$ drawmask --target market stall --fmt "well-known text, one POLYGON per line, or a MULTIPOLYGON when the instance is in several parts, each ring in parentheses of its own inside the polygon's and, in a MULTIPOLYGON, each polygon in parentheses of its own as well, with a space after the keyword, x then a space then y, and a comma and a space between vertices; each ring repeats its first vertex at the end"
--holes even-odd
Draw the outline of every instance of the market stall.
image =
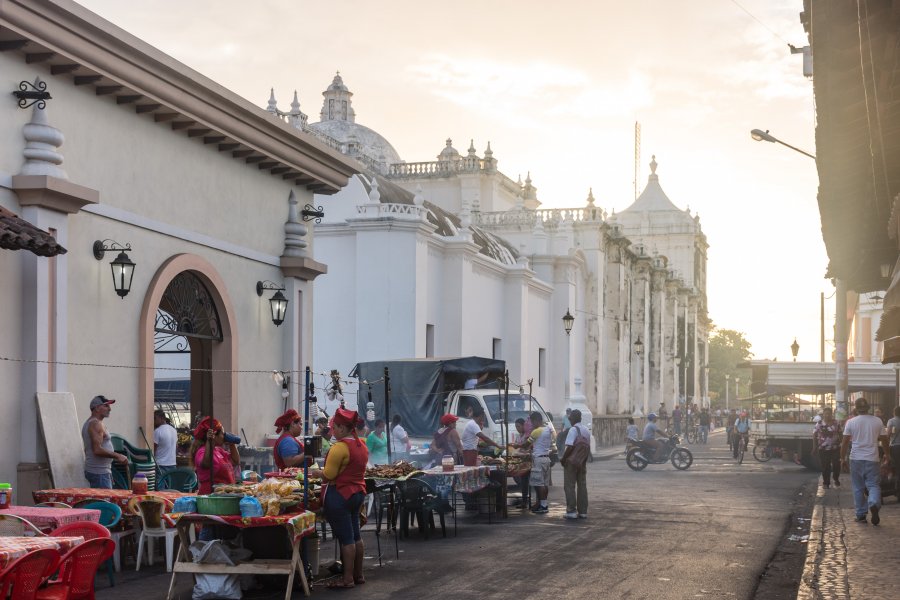
POLYGON ((56 551, 63 555, 76 546, 84 542, 84 538, 80 536, 68 537, 26 537, 0 536, 0 571, 6 568, 9 564, 27 554, 36 550, 51 549, 56 551))
POLYGON ((243 517, 239 515, 208 515, 193 513, 186 513, 175 516, 177 532, 181 543, 178 555, 173 569, 167 600, 173 599, 175 581, 178 573, 210 574, 288 575, 285 600, 289 600, 292 592, 294 575, 299 573, 304 595, 309 596, 310 590, 300 558, 300 540, 315 533, 315 513, 308 511, 298 513, 256 517, 243 517), (291 542, 292 551, 290 559, 257 559, 246 562, 240 562, 234 565, 199 564, 191 561, 187 550, 190 546, 189 529, 196 525, 226 525, 242 529, 247 528, 283 526, 291 542))

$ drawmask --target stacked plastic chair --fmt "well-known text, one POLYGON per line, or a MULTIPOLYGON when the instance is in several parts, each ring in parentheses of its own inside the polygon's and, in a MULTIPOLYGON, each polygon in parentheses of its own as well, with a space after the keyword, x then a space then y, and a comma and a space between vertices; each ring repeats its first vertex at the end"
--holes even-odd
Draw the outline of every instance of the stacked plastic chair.
POLYGON ((55 550, 49 549, 35 550, 16 560, 0 573, 0 598, 15 600, 34 600, 41 583, 54 572, 60 561, 59 553, 55 550))
POLYGON ((112 556, 115 546, 114 542, 107 538, 94 538, 76 546, 61 559, 61 575, 58 580, 49 582, 47 586, 38 590, 36 596, 37 600, 83 600, 95 598, 94 589, 95 574, 101 564, 112 556))
POLYGON ((152 491, 156 490, 156 464, 151 450, 138 448, 130 444, 125 438, 115 434, 110 436, 115 451, 124 454, 128 457, 128 464, 124 465, 117 463, 113 463, 113 468, 117 470, 123 477, 125 482, 130 482, 132 477, 138 473, 142 473, 147 477, 148 483, 148 490, 152 491))

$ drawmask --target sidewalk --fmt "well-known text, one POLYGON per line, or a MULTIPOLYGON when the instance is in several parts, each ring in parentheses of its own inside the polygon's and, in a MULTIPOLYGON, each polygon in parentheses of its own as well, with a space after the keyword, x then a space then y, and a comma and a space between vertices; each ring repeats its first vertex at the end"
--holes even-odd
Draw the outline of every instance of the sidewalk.
POLYGON ((881 522, 878 526, 871 525, 871 515, 867 524, 856 523, 852 489, 849 474, 845 474, 840 488, 824 489, 820 481, 812 517, 806 562, 797 596, 798 600, 888 598, 896 598, 900 583, 900 571, 896 569, 898 539, 900 541, 900 505, 896 496, 889 496, 880 510, 881 522))

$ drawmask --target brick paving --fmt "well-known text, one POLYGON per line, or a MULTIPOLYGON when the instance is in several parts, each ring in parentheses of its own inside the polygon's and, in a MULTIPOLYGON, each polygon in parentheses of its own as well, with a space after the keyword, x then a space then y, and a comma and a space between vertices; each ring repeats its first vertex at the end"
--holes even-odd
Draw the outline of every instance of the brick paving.
POLYGON ((896 496, 887 497, 880 511, 881 521, 878 526, 856 522, 852 488, 847 474, 841 488, 824 489, 820 481, 813 513, 806 561, 797 597, 800 600, 895 598, 900 585, 900 572, 896 568, 896 548, 900 533, 900 507, 896 496))

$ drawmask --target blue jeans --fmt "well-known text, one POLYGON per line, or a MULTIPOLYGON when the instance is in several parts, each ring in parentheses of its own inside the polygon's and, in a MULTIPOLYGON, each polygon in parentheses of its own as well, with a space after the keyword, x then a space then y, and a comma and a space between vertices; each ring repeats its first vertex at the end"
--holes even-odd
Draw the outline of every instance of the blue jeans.
POLYGON ((708 440, 709 426, 705 426, 701 425, 699 428, 700 438, 700 444, 706 444, 708 440))
POLYGON ((100 489, 113 489, 111 473, 109 472, 100 474, 96 473, 90 473, 85 470, 84 474, 91 488, 100 489))
POLYGON ((880 478, 880 467, 878 461, 850 460, 850 472, 853 491, 856 517, 864 517, 872 506, 880 506, 881 499, 880 478), (868 488, 868 505, 863 491, 868 488))

